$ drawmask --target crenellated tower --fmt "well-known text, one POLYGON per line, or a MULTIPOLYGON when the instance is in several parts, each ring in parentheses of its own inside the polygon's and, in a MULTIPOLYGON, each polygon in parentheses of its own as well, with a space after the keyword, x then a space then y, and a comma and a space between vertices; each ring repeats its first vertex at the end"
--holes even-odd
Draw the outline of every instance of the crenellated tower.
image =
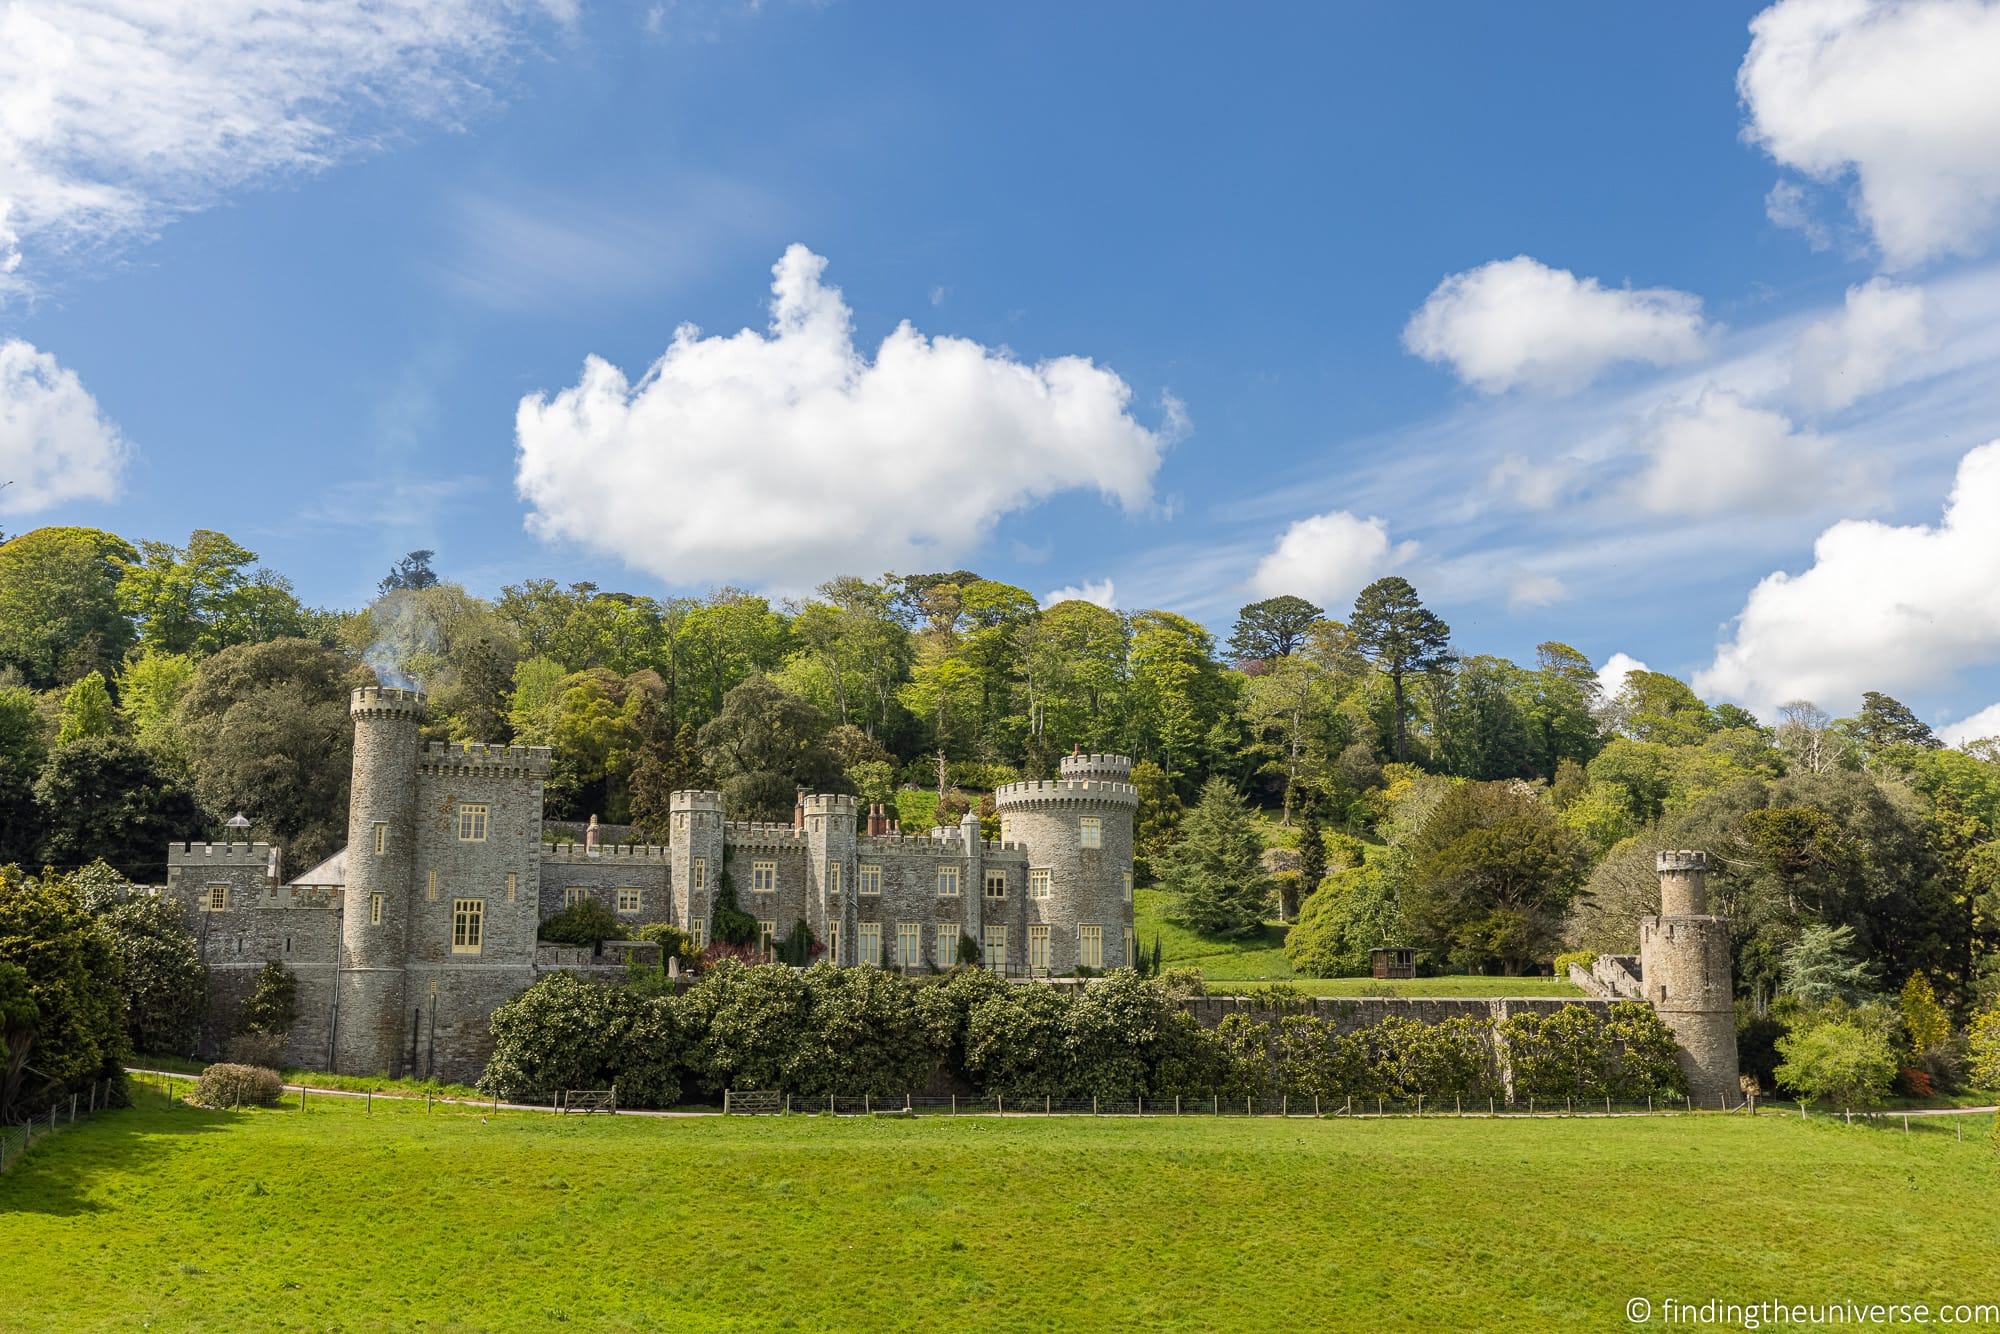
MULTIPOLYGON (((850 962, 858 930, 857 800, 852 796, 841 794, 811 794, 803 797, 803 816, 807 850, 806 883, 806 920, 818 943, 830 945, 836 933, 829 931, 829 923, 839 922, 840 963, 850 962)), ((792 922, 780 922, 777 927, 781 937, 793 930, 792 922)))
POLYGON ((703 948, 714 942, 712 912, 724 867, 725 817, 722 794, 714 790, 677 790, 669 795, 670 836, 669 853, 676 924, 697 936, 703 948))
POLYGON ((1099 969, 1131 966, 1132 880, 1134 821, 1139 796, 1130 781, 1130 757, 1108 754, 1075 755, 1062 758, 1058 780, 1004 785, 994 793, 1002 825, 1002 842, 1024 845, 1029 857, 1028 888, 1024 925, 1029 937, 1021 947, 1009 940, 1009 956, 1038 969, 1036 928, 1046 929, 1047 969, 1059 975, 1089 963, 1094 951, 1099 969))
POLYGON ((1661 888, 1661 913, 1640 923, 1640 975, 1645 997, 1678 1040, 1680 1060, 1692 1097, 1699 1106, 1735 1105, 1741 1096, 1735 1026, 1732 953, 1727 918, 1709 913, 1706 886, 1707 854, 1699 850, 1660 851, 1655 861, 1661 888))
POLYGON ((417 776, 424 697, 417 691, 366 686, 352 691, 350 707, 354 731, 349 821, 339 955, 334 1044, 335 1070, 349 1074, 401 1073, 409 914, 415 879, 417 776))

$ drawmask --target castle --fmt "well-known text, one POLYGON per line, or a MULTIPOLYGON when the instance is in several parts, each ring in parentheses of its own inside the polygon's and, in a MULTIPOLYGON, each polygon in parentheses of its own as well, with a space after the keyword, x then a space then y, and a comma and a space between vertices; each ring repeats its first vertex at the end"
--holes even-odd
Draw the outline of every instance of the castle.
POLYGON ((803 922, 831 961, 925 972, 971 958, 1008 975, 1060 975, 1132 965, 1132 831, 1137 801, 1126 756, 1065 756, 1057 780, 1006 785, 994 793, 1002 837, 985 841, 976 813, 926 836, 904 836, 878 807, 863 817, 851 795, 802 794, 791 825, 729 820, 718 791, 672 793, 666 845, 554 842, 544 827, 544 786, 552 760, 547 747, 424 743, 421 693, 373 686, 352 692, 353 761, 347 847, 284 885, 276 877, 277 850, 262 842, 170 846, 167 891, 193 911, 221 1011, 234 1010, 267 960, 282 961, 297 978, 299 1019, 288 1040, 287 1061, 342 1073, 423 1074, 461 1082, 477 1078, 491 1049, 490 1013, 551 969, 621 976, 627 954, 655 947, 607 941, 602 952, 539 942, 539 924, 581 898, 595 899, 629 927, 668 921, 709 944, 718 897, 727 884, 769 948, 803 922))

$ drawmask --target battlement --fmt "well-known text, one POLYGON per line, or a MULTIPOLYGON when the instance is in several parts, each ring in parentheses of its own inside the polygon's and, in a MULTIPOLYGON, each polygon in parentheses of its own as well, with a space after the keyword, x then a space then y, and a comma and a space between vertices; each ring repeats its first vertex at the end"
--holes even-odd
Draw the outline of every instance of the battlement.
POLYGON ((1126 782, 1074 779, 1022 782, 1002 786, 994 792, 996 808, 1036 803, 1066 802, 1126 805, 1136 807, 1138 803, 1137 787, 1126 782))
POLYGON ((670 846, 650 844, 611 844, 592 847, 579 843, 566 842, 543 844, 543 861, 561 864, 573 864, 589 862, 664 862, 670 854, 670 846))
POLYGON ((804 797, 804 811, 807 816, 817 815, 853 818, 857 810, 857 802, 855 796, 843 794, 810 794, 804 797))
POLYGON ((723 808, 722 794, 716 790, 677 790, 670 793, 670 812, 691 811, 696 810, 720 812, 723 808))
POLYGON ((805 832, 790 824, 741 821, 725 821, 725 837, 731 844, 746 846, 756 845, 778 847, 802 847, 805 842, 805 832))
POLYGON ((425 700, 422 691, 380 686, 368 686, 354 689, 351 694, 350 713, 357 716, 365 715, 380 716, 405 715, 419 717, 423 714, 425 700))
POLYGON ((243 867, 248 866, 271 867, 276 848, 270 842, 251 842, 198 843, 194 842, 169 843, 167 851, 168 866, 243 867))
POLYGON ((1067 779, 1095 779, 1111 781, 1121 781, 1129 778, 1133 766, 1130 756, 1108 753, 1064 755, 1060 761, 1060 774, 1067 779))
POLYGON ((550 747, 475 743, 430 742, 425 744, 421 763, 433 771, 452 768, 511 771, 537 775, 547 774, 552 764, 552 751, 550 747))
POLYGON ((1656 857, 1656 868, 1659 873, 1703 872, 1708 869, 1708 857, 1706 851, 1694 850, 1659 851, 1656 857))

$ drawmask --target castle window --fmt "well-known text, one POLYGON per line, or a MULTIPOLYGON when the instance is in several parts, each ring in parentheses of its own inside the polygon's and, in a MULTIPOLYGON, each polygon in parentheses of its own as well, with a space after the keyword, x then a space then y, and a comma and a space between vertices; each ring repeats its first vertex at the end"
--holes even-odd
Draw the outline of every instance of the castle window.
POLYGON ((691 889, 696 890, 706 890, 707 866, 705 857, 693 857, 691 864, 691 889))
POLYGON ((1124 959, 1126 967, 1137 967, 1135 933, 1131 927, 1126 927, 1123 932, 1124 948, 1124 959))
POLYGON ((984 898, 991 900, 1004 899, 1006 894, 1006 874, 1004 870, 987 870, 984 875, 984 898))
POLYGON ((954 865, 942 865, 938 867, 937 882, 937 894, 943 897, 958 897, 960 893, 960 868, 954 865))
POLYGON ((229 888, 228 884, 212 884, 207 887, 206 911, 219 913, 228 909, 229 888))
POLYGON ((383 854, 386 850, 388 827, 387 822, 374 822, 372 826, 373 834, 373 852, 378 855, 383 854))
POLYGON ((842 864, 838 861, 828 861, 826 869, 826 888, 829 895, 837 895, 841 893, 842 885, 842 864))
POLYGON ((1080 821, 1080 848, 1095 849, 1102 847, 1102 824, 1101 817, 1093 816, 1083 816, 1080 821))
POLYGON ((691 921, 689 930, 696 952, 703 952, 706 948, 706 920, 697 918, 691 921))
POLYGON ((920 966, 920 925, 914 922, 898 923, 897 932, 897 954, 896 961, 899 967, 912 968, 920 966))
POLYGON ((759 934, 759 948, 768 961, 772 956, 776 929, 776 923, 772 920, 759 920, 758 924, 759 934))
POLYGON ((882 869, 879 864, 861 864, 858 869, 858 892, 862 895, 879 895, 881 891, 882 869))
POLYGON ((487 840, 489 805, 482 803, 460 803, 458 810, 458 841, 483 842, 487 840))
POLYGON ((456 954, 466 953, 475 954, 481 951, 483 939, 483 899, 454 899, 452 952, 456 954))
POLYGON ((948 923, 940 923, 935 926, 934 955, 934 964, 940 968, 950 968, 957 962, 960 929, 956 924, 948 923))
POLYGON ((1098 970, 1103 967, 1103 938, 1101 925, 1080 925, 1079 930, 1079 965, 1098 970))
POLYGON ((1004 925, 988 925, 983 928, 984 959, 985 967, 1001 972, 1006 967, 1007 929, 1004 925))
POLYGON ((582 902, 590 896, 587 887, 581 886, 567 886, 563 892, 563 905, 565 909, 571 908, 582 902))
POLYGON ((624 913, 635 913, 641 910, 641 891, 636 888, 619 888, 616 892, 616 901, 617 911, 624 913))
POLYGON ((370 925, 380 925, 383 917, 384 895, 380 893, 371 893, 370 898, 370 925))
POLYGON ((840 962, 840 947, 841 925, 838 920, 828 921, 827 928, 827 937, 828 961, 836 963, 840 962))
POLYGON ((1051 895, 1052 873, 1050 868, 1031 868, 1029 872, 1029 898, 1033 900, 1047 900, 1051 895))
POLYGON ((1003 815, 1000 822, 1000 840, 1004 843, 1012 841, 1012 827, 1011 818, 1003 815))
POLYGON ((427 887, 426 891, 427 899, 434 901, 438 899, 438 874, 435 868, 428 870, 427 877, 427 887))
POLYGON ((774 892, 776 888, 776 874, 777 864, 775 860, 755 860, 752 865, 752 890, 758 892, 774 892))
POLYGON ((517 902, 518 884, 517 873, 509 872, 506 876, 506 898, 509 903, 517 902))
POLYGON ((1035 924, 1028 927, 1028 966, 1032 972, 1047 972, 1049 965, 1050 926, 1043 924, 1035 924))
POLYGON ((1122 886, 1123 900, 1128 903, 1133 902, 1134 879, 1132 871, 1128 869, 1123 873, 1122 886))
POLYGON ((871 966, 880 966, 882 952, 881 937, 881 924, 877 922, 864 922, 859 924, 856 963, 871 966))

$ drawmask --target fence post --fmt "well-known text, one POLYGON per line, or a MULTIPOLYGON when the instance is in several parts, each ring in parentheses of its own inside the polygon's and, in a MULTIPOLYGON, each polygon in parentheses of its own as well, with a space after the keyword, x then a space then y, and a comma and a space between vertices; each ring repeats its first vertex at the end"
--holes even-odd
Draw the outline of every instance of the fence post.
POLYGON ((307 1088, 302 1084, 300 1087, 300 1094, 301 1096, 300 1109, 302 1113, 306 1110, 307 1088))
POLYGON ((1650 1116, 1653 1112, 1653 1095, 1649 1092, 1647 1099, 1647 1109, 1650 1116))
POLYGON ((1181 1114, 1181 1095, 1175 1094, 1175 1115, 1178 1116, 1181 1114))
POLYGON ((72 1093, 70 1100, 69 1121, 72 1126, 76 1120, 78 1095, 72 1093))
POLYGON ((1906 1112, 1903 1116, 1903 1125, 1906 1135, 1910 1132, 1910 1120, 1909 1116, 1906 1112))
POLYGON ((1212 1094, 1212 1115, 1219 1115, 1219 1095, 1212 1094))
POLYGON ((1004 1094, 996 1094, 996 1109, 998 1115, 1004 1116, 1004 1094))
POLYGON ((1423 1096, 1420 1092, 1416 1097, 1416 1116, 1422 1117, 1422 1110, 1423 1096))
POLYGON ((1281 1094, 1281 1117, 1288 1117, 1288 1094, 1281 1094))
POLYGON ((1045 1094, 1045 1115, 1052 1115, 1052 1096, 1045 1094))
POLYGON ((1314 1114, 1315 1118, 1319 1118, 1321 1114, 1320 1107, 1320 1100, 1319 1095, 1314 1094, 1314 1114))
POLYGON ((365 1091, 365 1115, 372 1116, 372 1089, 365 1091))
POLYGON ((1252 1098, 1247 1095, 1245 1100, 1246 1106, 1246 1117, 1253 1115, 1252 1108, 1252 1098))
POLYGON ((951 1115, 956 1116, 956 1097, 955 1092, 951 1096, 951 1115))
POLYGON ((1093 1095, 1092 1100, 1092 1112, 1093 1116, 1099 1115, 1099 1101, 1097 1095, 1093 1095))

